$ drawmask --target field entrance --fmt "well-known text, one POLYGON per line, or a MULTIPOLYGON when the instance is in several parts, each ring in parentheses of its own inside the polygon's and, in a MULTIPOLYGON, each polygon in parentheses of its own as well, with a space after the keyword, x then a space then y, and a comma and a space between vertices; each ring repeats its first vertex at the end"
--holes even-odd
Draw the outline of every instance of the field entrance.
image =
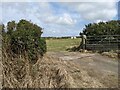
POLYGON ((79 46, 81 41, 81 39, 79 38, 74 39, 68 38, 63 39, 49 38, 50 39, 46 39, 47 47, 47 51, 46 55, 51 57, 54 58, 56 59, 54 60, 63 61, 69 63, 64 65, 68 67, 68 68, 73 67, 75 69, 76 66, 77 67, 77 69, 78 70, 74 71, 71 69, 69 74, 72 75, 75 80, 74 80, 76 84, 74 84, 79 86, 80 83, 77 83, 82 81, 84 82, 87 82, 86 85, 87 86, 92 87, 90 86, 96 85, 93 87, 117 87, 118 83, 118 63, 117 59, 110 58, 106 56, 102 56, 101 54, 97 53, 92 53, 86 52, 88 53, 76 52, 69 52, 65 50, 71 47, 78 46, 79 46), (81 74, 79 70, 81 70, 81 69, 88 75, 83 75, 83 73, 81 74), (75 65, 75 68, 73 65, 70 65, 70 63, 72 63, 75 65), (81 77, 80 79, 80 76, 85 76, 82 78, 84 79, 83 81, 81 77), (88 83, 89 82, 93 82, 94 80, 95 84, 93 83, 88 83), (84 77, 86 77, 86 81, 84 78, 84 77), (81 66, 79 67, 78 67, 77 66, 81 66), (102 75, 102 79, 101 77, 102 75))

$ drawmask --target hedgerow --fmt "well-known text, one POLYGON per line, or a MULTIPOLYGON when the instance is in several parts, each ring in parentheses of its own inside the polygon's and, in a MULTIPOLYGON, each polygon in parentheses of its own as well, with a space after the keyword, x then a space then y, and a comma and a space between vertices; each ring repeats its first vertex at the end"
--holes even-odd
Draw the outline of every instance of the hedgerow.
POLYGON ((46 51, 46 44, 45 39, 42 38, 41 35, 43 32, 42 33, 42 28, 38 26, 37 25, 30 22, 31 21, 23 20, 23 19, 21 20, 17 23, 13 22, 15 21, 8 22, 7 27, 7 32, 4 32, 3 37, 3 46, 10 55, 10 52, 12 56, 20 56, 20 55, 28 57, 29 60, 33 62, 35 62, 39 59, 38 58, 43 56, 46 51))

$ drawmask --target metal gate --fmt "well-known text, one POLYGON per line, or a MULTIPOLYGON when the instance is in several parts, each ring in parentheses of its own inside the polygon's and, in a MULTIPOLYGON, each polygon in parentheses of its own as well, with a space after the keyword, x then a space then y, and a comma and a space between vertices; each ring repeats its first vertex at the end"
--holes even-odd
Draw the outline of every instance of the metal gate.
POLYGON ((97 36, 87 36, 86 44, 86 48, 87 50, 98 51, 105 51, 116 50, 120 50, 120 35, 101 35, 97 36))

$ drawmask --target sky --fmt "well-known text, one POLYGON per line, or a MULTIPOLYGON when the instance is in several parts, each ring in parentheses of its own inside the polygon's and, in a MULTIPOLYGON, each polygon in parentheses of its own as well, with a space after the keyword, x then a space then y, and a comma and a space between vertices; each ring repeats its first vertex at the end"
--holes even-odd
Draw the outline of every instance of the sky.
POLYGON ((117 20, 118 18, 118 5, 118 0, 100 0, 104 2, 95 1, 97 2, 88 2, 85 0, 86 2, 64 2, 32 2, 32 0, 30 0, 31 2, 28 1, 28 0, 25 2, 9 2, 6 0, 5 1, 5 2, 0 3, 0 22, 5 24, 6 25, 8 21, 10 21, 14 20, 17 22, 21 19, 25 19, 30 21, 34 23, 43 28, 43 35, 41 36, 47 37, 51 36, 55 37, 68 36, 78 36, 80 32, 82 32, 83 29, 86 24, 91 23, 97 23, 101 21, 117 20))
POLYGON ((118 20, 120 20, 120 0, 118 3, 118 20))

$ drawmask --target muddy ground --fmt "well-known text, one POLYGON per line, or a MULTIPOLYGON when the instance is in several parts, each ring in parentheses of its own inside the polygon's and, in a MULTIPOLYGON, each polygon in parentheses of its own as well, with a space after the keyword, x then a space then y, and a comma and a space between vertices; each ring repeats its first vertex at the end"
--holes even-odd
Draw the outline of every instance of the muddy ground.
POLYGON ((47 53, 49 57, 50 56, 51 56, 55 58, 59 58, 59 59, 72 62, 79 66, 85 71, 86 71, 89 76, 90 76, 89 81, 90 79, 92 84, 93 83, 95 82, 92 82, 92 79, 95 79, 96 80, 104 86, 102 87, 118 87, 118 60, 113 58, 110 58, 106 56, 103 56, 97 53, 88 53, 72 52, 49 52, 47 53))

